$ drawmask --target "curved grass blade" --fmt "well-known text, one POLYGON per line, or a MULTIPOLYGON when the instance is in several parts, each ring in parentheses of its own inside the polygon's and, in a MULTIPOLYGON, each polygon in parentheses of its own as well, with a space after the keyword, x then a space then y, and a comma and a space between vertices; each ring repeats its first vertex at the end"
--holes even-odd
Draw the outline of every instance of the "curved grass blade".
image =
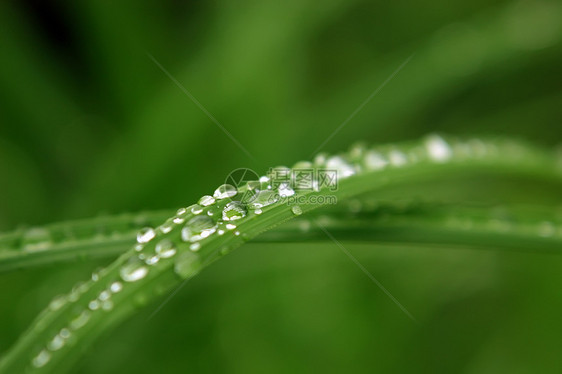
MULTIPOLYGON (((432 135, 421 142, 357 151, 330 157, 322 155, 306 165, 317 170, 337 170, 338 188, 334 190, 321 184, 319 177, 311 190, 302 190, 291 184, 276 183, 276 178, 265 176, 238 189, 228 185, 221 186, 201 203, 182 209, 155 229, 146 227, 137 234, 137 244, 100 272, 93 274, 90 280, 73 289, 70 294, 55 298, 0 362, 0 373, 29 372, 62 372, 70 369, 82 351, 107 331, 140 308, 194 276, 205 267, 242 244, 275 227, 298 216, 326 205, 326 196, 332 196, 341 201, 369 193, 374 196, 406 186, 413 188, 417 183, 444 180, 458 176, 477 176, 483 173, 500 173, 507 178, 514 175, 534 178, 561 187, 562 177, 559 166, 552 154, 505 140, 484 141, 475 139, 467 141, 448 140, 432 135), (248 193, 253 199, 232 200, 248 193)), ((300 164, 288 172, 293 173, 300 164)))

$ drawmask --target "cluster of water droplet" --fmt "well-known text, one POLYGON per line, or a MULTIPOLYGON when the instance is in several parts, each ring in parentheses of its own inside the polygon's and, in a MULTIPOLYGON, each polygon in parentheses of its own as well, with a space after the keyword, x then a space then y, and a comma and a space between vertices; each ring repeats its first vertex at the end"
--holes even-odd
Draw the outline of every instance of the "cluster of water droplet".
MULTIPOLYGON (((292 168, 281 166, 273 169, 259 180, 247 182, 239 188, 226 184, 219 186, 212 195, 203 196, 196 204, 178 210, 176 215, 155 228, 147 227, 138 231, 136 244, 132 253, 119 270, 119 279, 114 279, 80 310, 65 328, 60 329, 37 355, 32 360, 32 366, 41 367, 48 363, 52 353, 62 348, 72 337, 73 332, 83 327, 91 319, 91 314, 100 311, 109 311, 113 309, 113 296, 121 291, 128 284, 136 282, 147 277, 152 268, 165 261, 172 261, 174 272, 184 279, 196 273, 201 268, 201 257, 199 251, 205 241, 218 236, 246 237, 238 231, 239 223, 253 216, 265 213, 270 206, 305 192, 318 192, 323 188, 322 181, 315 173, 306 189, 299 185, 297 173, 301 170, 326 170, 334 174, 338 183, 359 173, 380 171, 389 168, 401 168, 422 162, 443 163, 459 160, 496 156, 500 154, 496 144, 475 139, 467 141, 447 141, 436 134, 426 138, 423 143, 408 147, 388 147, 369 149, 362 145, 354 146, 348 154, 331 156, 320 154, 311 162, 304 161, 296 163, 292 168), (279 174, 288 177, 278 181, 279 174)), ((30 229, 23 237, 24 249, 31 251, 48 249, 53 240, 49 231, 42 229, 30 229)), ((50 306, 50 310, 56 310, 66 303, 76 301, 100 279, 100 274, 94 273, 91 282, 76 287, 68 296, 55 299, 50 306)), ((522 158, 522 149, 515 144, 506 144, 501 153, 511 153, 512 158, 522 158)), ((540 225, 541 236, 549 236, 557 230, 552 222, 545 222, 540 225)), ((296 217, 303 213, 302 206, 289 204, 288 208, 296 217)), ((350 202, 350 211, 359 210, 361 205, 350 202)), ((309 230, 310 222, 303 220, 301 230, 309 230)), ((229 247, 221 248, 221 253, 228 253, 229 247)))

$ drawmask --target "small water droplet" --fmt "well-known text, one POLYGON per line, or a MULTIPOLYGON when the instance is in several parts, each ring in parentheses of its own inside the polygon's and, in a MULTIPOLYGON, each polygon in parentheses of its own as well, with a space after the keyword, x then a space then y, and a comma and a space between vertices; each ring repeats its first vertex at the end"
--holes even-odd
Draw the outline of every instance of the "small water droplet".
POLYGON ((437 135, 431 135, 426 139, 425 144, 429 157, 434 161, 440 163, 446 162, 450 159, 452 155, 452 151, 449 145, 444 139, 437 135))
POLYGON ((293 214, 297 215, 297 216, 302 214, 302 208, 300 206, 296 206, 296 205, 292 207, 291 210, 293 214))
POLYGON ((55 311, 59 309, 65 304, 66 304, 66 297, 63 295, 59 295, 50 302, 49 307, 52 311, 55 311))
POLYGON ((280 183, 280 184, 278 188, 278 193, 280 197, 289 197, 294 195, 296 193, 295 192, 291 187, 288 182, 280 183))
POLYGON ((141 244, 143 243, 147 243, 148 242, 154 238, 156 234, 153 228, 149 227, 146 227, 142 229, 137 233, 137 242, 141 244))
POLYGON ((89 309, 93 311, 99 309, 99 301, 97 300, 93 300, 89 302, 88 307, 89 309))
POLYGON ((262 183, 268 183, 270 180, 270 178, 266 176, 263 176, 259 178, 259 182, 262 183))
POLYGON ((90 312, 86 310, 84 310, 76 317, 70 322, 70 328, 75 331, 79 329, 85 325, 88 321, 90 318, 90 312))
POLYGON ((329 158, 326 162, 326 168, 336 170, 338 178, 342 178, 343 179, 351 176, 356 173, 355 167, 339 156, 334 156, 329 158))
POLYGON ((193 276, 199 272, 201 268, 201 263, 199 255, 191 252, 184 252, 178 257, 174 265, 174 272, 184 279, 193 276))
POLYGON ((160 259, 160 258, 157 254, 146 259, 145 262, 146 264, 152 266, 150 265, 155 265, 160 259))
POLYGON ((203 207, 197 204, 196 204, 192 206, 191 209, 192 214, 198 215, 199 214, 203 211, 203 207))
POLYGON ((235 237, 236 236, 240 236, 240 230, 239 232, 238 230, 234 232, 235 237))
POLYGON ((232 230, 236 228, 236 225, 228 223, 229 224, 225 224, 227 225, 225 226, 227 230, 232 230))
POLYGON ((201 245, 199 242, 197 242, 190 245, 190 250, 194 251, 198 251, 200 249, 201 245))
POLYGON ((225 231, 221 229, 219 229, 218 231, 217 229, 217 234, 220 236, 224 235, 225 231))
POLYGON ((143 251, 141 250, 145 247, 141 244, 137 244, 134 246, 134 250, 138 252, 143 251))
POLYGON ((174 223, 173 220, 171 221, 167 221, 159 227, 160 231, 165 234, 170 233, 168 232, 172 231, 174 225, 172 224, 174 223))
POLYGON ((157 244, 155 248, 155 252, 162 258, 168 258, 174 256, 176 253, 176 249, 173 242, 167 239, 164 239, 157 244))
POLYGON ((57 334, 53 338, 47 345, 47 348, 51 351, 56 351, 60 349, 64 346, 65 342, 64 338, 57 334))
POLYGON ((22 239, 23 249, 27 251, 36 251, 45 250, 49 248, 52 244, 50 232, 44 228, 31 228, 25 232, 22 239))
POLYGON ((67 339, 70 338, 71 334, 71 332, 66 328, 62 328, 59 334, 63 339, 67 339))
POLYGON ((110 289, 114 294, 120 292, 122 289, 122 283, 121 283, 117 281, 115 282, 114 282, 110 285, 110 289))
POLYGON ((260 208, 256 209, 255 208, 254 213, 257 215, 259 215, 263 213, 262 209, 258 209, 260 208))
POLYGON ((148 274, 148 270, 138 258, 134 257, 129 259, 127 263, 122 266, 120 270, 120 275, 123 280, 127 282, 134 282, 139 280, 143 278, 148 274))
POLYGON ((389 154, 389 158, 390 164, 396 167, 400 167, 405 165, 407 163, 407 159, 406 155, 402 152, 398 150, 392 150, 389 154))
POLYGON ((237 193, 237 189, 233 186, 229 184, 223 184, 216 189, 213 195, 214 198, 218 200, 234 197, 237 193))
POLYGON ((113 309, 114 304, 111 300, 107 300, 103 302, 101 306, 102 310, 107 311, 109 311, 113 309))
POLYGON ((379 170, 383 169, 388 165, 388 161, 379 153, 375 151, 371 150, 366 153, 364 160, 366 168, 370 170, 379 170))
POLYGON ((109 291, 105 290, 103 291, 102 291, 98 297, 98 298, 100 301, 104 301, 110 298, 111 295, 109 291))
POLYGON ((202 206, 209 206, 215 203, 215 198, 209 195, 205 195, 199 199, 198 204, 202 206))
POLYGON ((173 220, 172 220, 174 224, 182 224, 185 220, 185 218, 179 217, 174 217, 173 220))
POLYGON ((187 209, 182 207, 183 208, 179 208, 176 213, 177 216, 182 216, 186 214, 187 213, 187 209))
POLYGON ((51 357, 50 353, 46 351, 48 350, 43 349, 32 361, 33 366, 37 368, 39 368, 45 366, 49 361, 51 357))
POLYGON ((243 204, 239 202, 229 202, 225 207, 222 213, 222 219, 225 221, 231 221, 240 219, 245 217, 247 213, 247 211, 243 204))

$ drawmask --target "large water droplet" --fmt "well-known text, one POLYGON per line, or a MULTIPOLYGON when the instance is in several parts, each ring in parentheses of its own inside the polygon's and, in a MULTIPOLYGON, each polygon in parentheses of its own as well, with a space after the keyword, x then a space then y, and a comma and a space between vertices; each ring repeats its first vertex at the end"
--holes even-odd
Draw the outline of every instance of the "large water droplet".
POLYGON ((162 258, 167 258, 171 257, 176 254, 176 249, 173 242, 167 239, 164 239, 157 244, 155 248, 155 252, 162 258))
POLYGON ((149 227, 146 227, 142 229, 137 233, 137 242, 141 244, 143 243, 147 243, 148 242, 154 238, 156 234, 153 228, 149 227))
POLYGON ((237 193, 237 189, 233 186, 229 184, 223 184, 216 189, 213 195, 214 198, 218 200, 234 197, 237 193))
POLYGON ((191 277, 195 275, 200 271, 201 267, 201 261, 199 255, 192 252, 186 252, 178 256, 174 265, 174 272, 184 279, 191 277))
POLYGON ((275 191, 269 190, 264 190, 258 192, 254 197, 254 199, 249 203, 249 207, 253 209, 257 209, 265 207, 271 205, 279 200, 279 195, 275 191))
POLYGON ((127 263, 122 266, 120 270, 120 275, 123 280, 127 282, 134 282, 139 280, 143 278, 147 275, 148 271, 146 267, 143 262, 141 262, 138 258, 134 257, 129 259, 127 263))
POLYGON ((239 202, 229 202, 225 207, 222 213, 222 219, 225 221, 231 221, 240 219, 246 216, 247 212, 247 211, 243 204, 239 202))
POLYGON ((216 231, 216 223, 210 217, 206 216, 197 216, 188 221, 182 230, 181 235, 183 241, 189 241, 194 242, 200 240, 209 236, 216 231))
POLYGON ((215 198, 209 195, 205 195, 199 199, 198 204, 202 206, 207 206, 211 205, 215 203, 215 198))

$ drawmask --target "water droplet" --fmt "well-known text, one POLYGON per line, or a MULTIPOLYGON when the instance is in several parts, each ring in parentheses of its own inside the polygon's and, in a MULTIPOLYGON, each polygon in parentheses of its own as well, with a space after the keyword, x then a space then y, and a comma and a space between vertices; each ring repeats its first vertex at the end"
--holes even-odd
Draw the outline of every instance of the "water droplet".
POLYGON ((181 278, 185 279, 195 275, 200 271, 201 267, 201 263, 199 255, 191 252, 184 252, 178 257, 174 265, 174 270, 181 278))
POLYGON ((259 215, 263 213, 262 209, 258 209, 260 208, 256 209, 255 208, 254 213, 257 215, 259 215))
POLYGON ((63 295, 59 295, 50 302, 49 307, 52 311, 55 311, 61 308, 66 302, 66 297, 63 295))
POLYGON ((155 252, 162 258, 168 258, 174 256, 176 253, 176 249, 173 242, 167 239, 164 239, 157 244, 155 248, 155 252))
POLYGON ((194 242, 200 240, 209 236, 216 231, 217 225, 210 217, 206 216, 198 216, 193 218, 186 224, 182 230, 181 235, 183 241, 189 241, 194 242))
POLYGON ((50 234, 48 230, 44 228, 31 228, 25 232, 22 239, 23 249, 27 251, 36 251, 45 250, 49 248, 52 243, 50 234))
POLYGON ((122 283, 118 282, 114 282, 110 285, 110 289, 114 294, 120 292, 122 289, 122 283))
POLYGON ((214 198, 218 200, 234 197, 237 193, 237 189, 233 186, 229 184, 223 184, 216 189, 213 195, 214 198))
POLYGON ((148 242, 154 238, 156 234, 154 230, 150 227, 146 227, 142 229, 137 233, 137 242, 141 244, 143 243, 147 243, 148 242))
POLYGON ((379 153, 375 151, 372 150, 367 152, 364 159, 365 165, 369 170, 379 170, 383 169, 388 165, 388 161, 379 153))
POLYGON ((79 329, 85 325, 88 321, 90 318, 90 312, 86 310, 84 310, 75 318, 70 322, 70 328, 75 331, 79 329))
POLYGON ((279 195, 275 191, 267 190, 257 192, 253 200, 249 204, 250 209, 257 209, 265 207, 271 205, 279 200, 279 195))
POLYGON ((56 351, 60 349, 64 346, 65 341, 59 334, 55 335, 53 339, 47 344, 47 348, 51 351, 56 351))
POLYGON ((165 234, 169 233, 173 228, 173 220, 171 221, 167 221, 159 227, 160 231, 165 234))
POLYGON ((327 158, 328 157, 326 153, 320 153, 314 157, 313 164, 316 166, 322 166, 326 164, 327 158))
POLYGON ((329 158, 326 162, 326 168, 336 170, 338 178, 346 178, 351 176, 356 173, 355 167, 339 156, 334 156, 329 158))
POLYGON ((232 230, 236 228, 236 225, 232 224, 228 223, 230 224, 226 224, 226 226, 225 226, 227 230, 232 230))
POLYGON ((129 259, 127 263, 122 266, 120 270, 120 275, 123 280, 127 282, 134 282, 139 280, 143 278, 148 274, 148 270, 138 258, 134 257, 129 259))
POLYGON ((404 166, 407 162, 407 158, 405 154, 402 152, 398 150, 392 150, 389 155, 389 160, 391 165, 398 167, 404 166))
POLYGON ((48 350, 43 349, 32 361, 33 366, 37 368, 39 368, 45 366, 49 361, 51 357, 50 353, 46 351, 48 350))
POLYGON ((215 203, 215 198, 209 195, 205 195, 199 199, 198 204, 202 206, 207 206, 211 205, 215 203))
POLYGON ((145 247, 141 244, 137 244, 134 246, 134 250, 138 252, 143 251, 141 250, 145 247))
POLYGON ((238 230, 234 232, 235 237, 236 236, 240 236, 240 230, 239 232, 238 230))
POLYGON ((176 213, 177 216, 182 216, 186 214, 187 213, 187 209, 185 208, 179 208, 176 213))
POLYGON ((108 311, 112 310, 114 305, 112 301, 111 300, 107 300, 103 302, 101 306, 102 310, 107 311, 108 311))
POLYGON ((200 249, 201 245, 199 242, 196 242, 190 245, 190 250, 194 251, 198 251, 200 249))
POLYGON ((203 211, 203 207, 197 204, 196 204, 192 206, 191 209, 192 214, 198 215, 199 214, 203 211))
POLYGON ((100 301, 104 301, 110 298, 111 295, 109 291, 105 290, 103 291, 102 291, 98 297, 98 298, 100 301))
POLYGON ((89 302, 88 307, 89 309, 93 311, 98 309, 100 305, 98 300, 93 300, 89 302))
POLYGON ((59 334, 63 339, 67 339, 70 338, 71 334, 69 330, 66 328, 62 328, 59 334))
POLYGON ((248 191, 252 191, 258 189, 260 186, 260 182, 258 181, 248 181, 246 184, 246 186, 248 191))
POLYGON ((185 218, 179 217, 174 217, 173 220, 172 220, 174 224, 182 224, 185 220, 185 218))
POLYGON ((446 162, 450 159, 452 155, 452 151, 449 145, 444 139, 437 135, 431 135, 426 139, 425 144, 429 157, 434 161, 440 163, 446 162))
POLYGON ((246 216, 247 212, 246 209, 242 203, 238 202, 229 202, 225 207, 222 213, 222 219, 225 221, 231 221, 240 219, 246 216))
POLYGON ((157 254, 146 259, 145 262, 148 265, 155 265, 160 259, 160 258, 157 254))
POLYGON ((293 206, 291 209, 292 213, 296 215, 297 215, 297 216, 302 214, 302 208, 299 206, 293 206))
POLYGON ((262 183, 268 183, 270 180, 270 178, 266 176, 263 176, 259 178, 259 182, 262 183))
POLYGON ((278 193, 280 197, 289 197, 294 195, 296 193, 295 192, 291 187, 288 182, 283 182, 285 183, 281 183, 278 188, 278 193))
POLYGON ((224 235, 225 231, 221 229, 219 229, 218 231, 217 229, 217 234, 220 236, 224 235))

